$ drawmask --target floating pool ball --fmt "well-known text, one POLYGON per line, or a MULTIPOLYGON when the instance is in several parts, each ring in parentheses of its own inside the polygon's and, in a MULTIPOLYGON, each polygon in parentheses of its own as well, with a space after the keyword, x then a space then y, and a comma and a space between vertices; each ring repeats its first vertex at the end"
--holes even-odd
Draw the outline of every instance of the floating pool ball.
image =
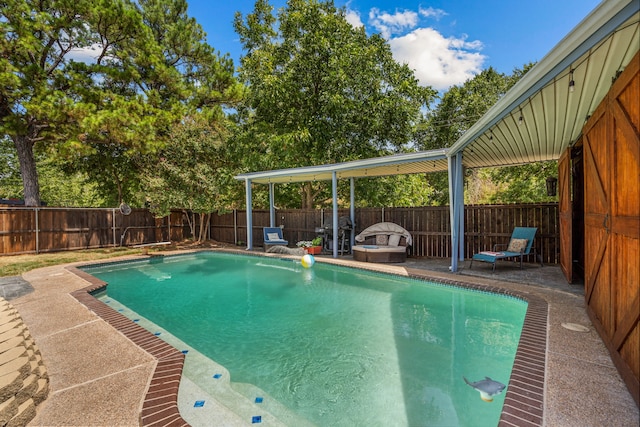
POLYGON ((310 268, 314 265, 315 261, 315 260, 313 256, 314 255, 306 254, 301 258, 301 263, 304 268, 310 268))

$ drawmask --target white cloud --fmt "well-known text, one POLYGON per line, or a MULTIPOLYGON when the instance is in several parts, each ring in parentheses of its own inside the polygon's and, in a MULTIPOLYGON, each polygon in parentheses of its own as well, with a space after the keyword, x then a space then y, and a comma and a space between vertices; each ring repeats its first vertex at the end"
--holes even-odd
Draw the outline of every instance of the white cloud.
POLYGON ((448 15, 444 10, 440 9, 435 9, 431 7, 425 9, 421 7, 419 9, 419 14, 422 16, 427 18, 432 17, 438 20, 442 17, 446 15, 448 15))
POLYGON ((400 62, 406 63, 412 68, 421 84, 431 86, 438 90, 444 90, 453 85, 460 84, 469 79, 481 71, 485 56, 480 53, 482 46, 480 41, 467 41, 465 35, 461 38, 445 38, 442 34, 431 28, 418 28, 406 35, 390 39, 389 42, 395 59, 400 62))
POLYGON ((348 23, 352 25, 352 26, 356 28, 364 26, 364 23, 362 22, 360 14, 356 11, 348 9, 346 12, 346 16, 345 17, 348 23))
POLYGON ((95 63, 100 54, 100 52, 96 45, 89 47, 77 47, 70 50, 67 56, 68 58, 77 62, 81 62, 89 64, 95 63))
POLYGON ((388 39, 391 35, 401 33, 409 29, 415 28, 418 23, 419 17, 417 13, 413 11, 405 11, 392 14, 385 12, 383 12, 376 8, 370 9, 369 18, 369 24, 378 31, 380 32, 383 37, 388 39))

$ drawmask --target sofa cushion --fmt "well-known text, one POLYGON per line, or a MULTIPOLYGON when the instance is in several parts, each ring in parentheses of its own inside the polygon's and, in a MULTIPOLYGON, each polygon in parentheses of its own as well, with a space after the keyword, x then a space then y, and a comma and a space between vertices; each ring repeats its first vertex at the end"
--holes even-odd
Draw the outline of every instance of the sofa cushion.
POLYGON ((376 245, 378 245, 383 246, 388 245, 389 237, 388 235, 381 234, 377 234, 379 235, 376 235, 376 245))
POLYGON ((401 236, 399 235, 394 234, 389 236, 388 245, 394 247, 399 245, 400 240, 401 236))

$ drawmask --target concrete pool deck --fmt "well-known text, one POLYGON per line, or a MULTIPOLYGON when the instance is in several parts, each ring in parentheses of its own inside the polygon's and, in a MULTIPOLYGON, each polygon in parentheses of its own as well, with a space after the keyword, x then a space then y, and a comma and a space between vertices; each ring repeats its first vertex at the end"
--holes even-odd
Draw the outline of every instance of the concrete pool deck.
MULTIPOLYGON (((30 271, 21 277, 34 291, 9 300, 22 317, 39 347, 50 377, 50 393, 48 399, 42 403, 30 425, 139 425, 141 408, 153 374, 158 364, 157 360, 80 303, 71 293, 89 286, 88 282, 67 270, 67 264, 30 271)), ((448 261, 410 258, 406 264, 382 265, 366 264, 367 268, 375 267, 391 273, 416 275, 497 287, 537 296, 548 302, 548 313, 544 417, 544 426, 638 426, 640 418, 638 408, 620 378, 604 345, 591 324, 585 310, 581 286, 566 284, 558 267, 527 264, 523 270, 501 263, 493 274, 489 265, 474 265, 473 270, 466 269, 468 262, 463 263, 461 274, 447 273, 448 261), (577 332, 561 326, 569 323, 587 326, 588 332, 577 332)), ((219 404, 215 412, 220 415, 209 425, 250 425, 251 421, 241 419, 219 404)), ((344 265, 363 265, 345 257, 329 261, 344 265)))

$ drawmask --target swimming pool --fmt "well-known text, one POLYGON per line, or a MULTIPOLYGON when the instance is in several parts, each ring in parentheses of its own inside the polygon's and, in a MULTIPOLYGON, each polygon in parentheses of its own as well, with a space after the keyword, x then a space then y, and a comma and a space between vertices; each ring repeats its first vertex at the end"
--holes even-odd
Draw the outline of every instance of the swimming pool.
POLYGON ((300 416, 317 425, 497 425, 504 394, 497 396, 493 403, 485 403, 461 377, 476 381, 487 376, 506 384, 509 378, 527 304, 514 298, 317 263, 312 269, 305 269, 295 262, 269 258, 203 253, 195 255, 124 264, 111 264, 84 270, 109 283, 108 296, 167 330, 203 354, 225 366, 229 371, 233 382, 253 384, 300 416), (283 317, 270 318, 275 312, 283 317))

